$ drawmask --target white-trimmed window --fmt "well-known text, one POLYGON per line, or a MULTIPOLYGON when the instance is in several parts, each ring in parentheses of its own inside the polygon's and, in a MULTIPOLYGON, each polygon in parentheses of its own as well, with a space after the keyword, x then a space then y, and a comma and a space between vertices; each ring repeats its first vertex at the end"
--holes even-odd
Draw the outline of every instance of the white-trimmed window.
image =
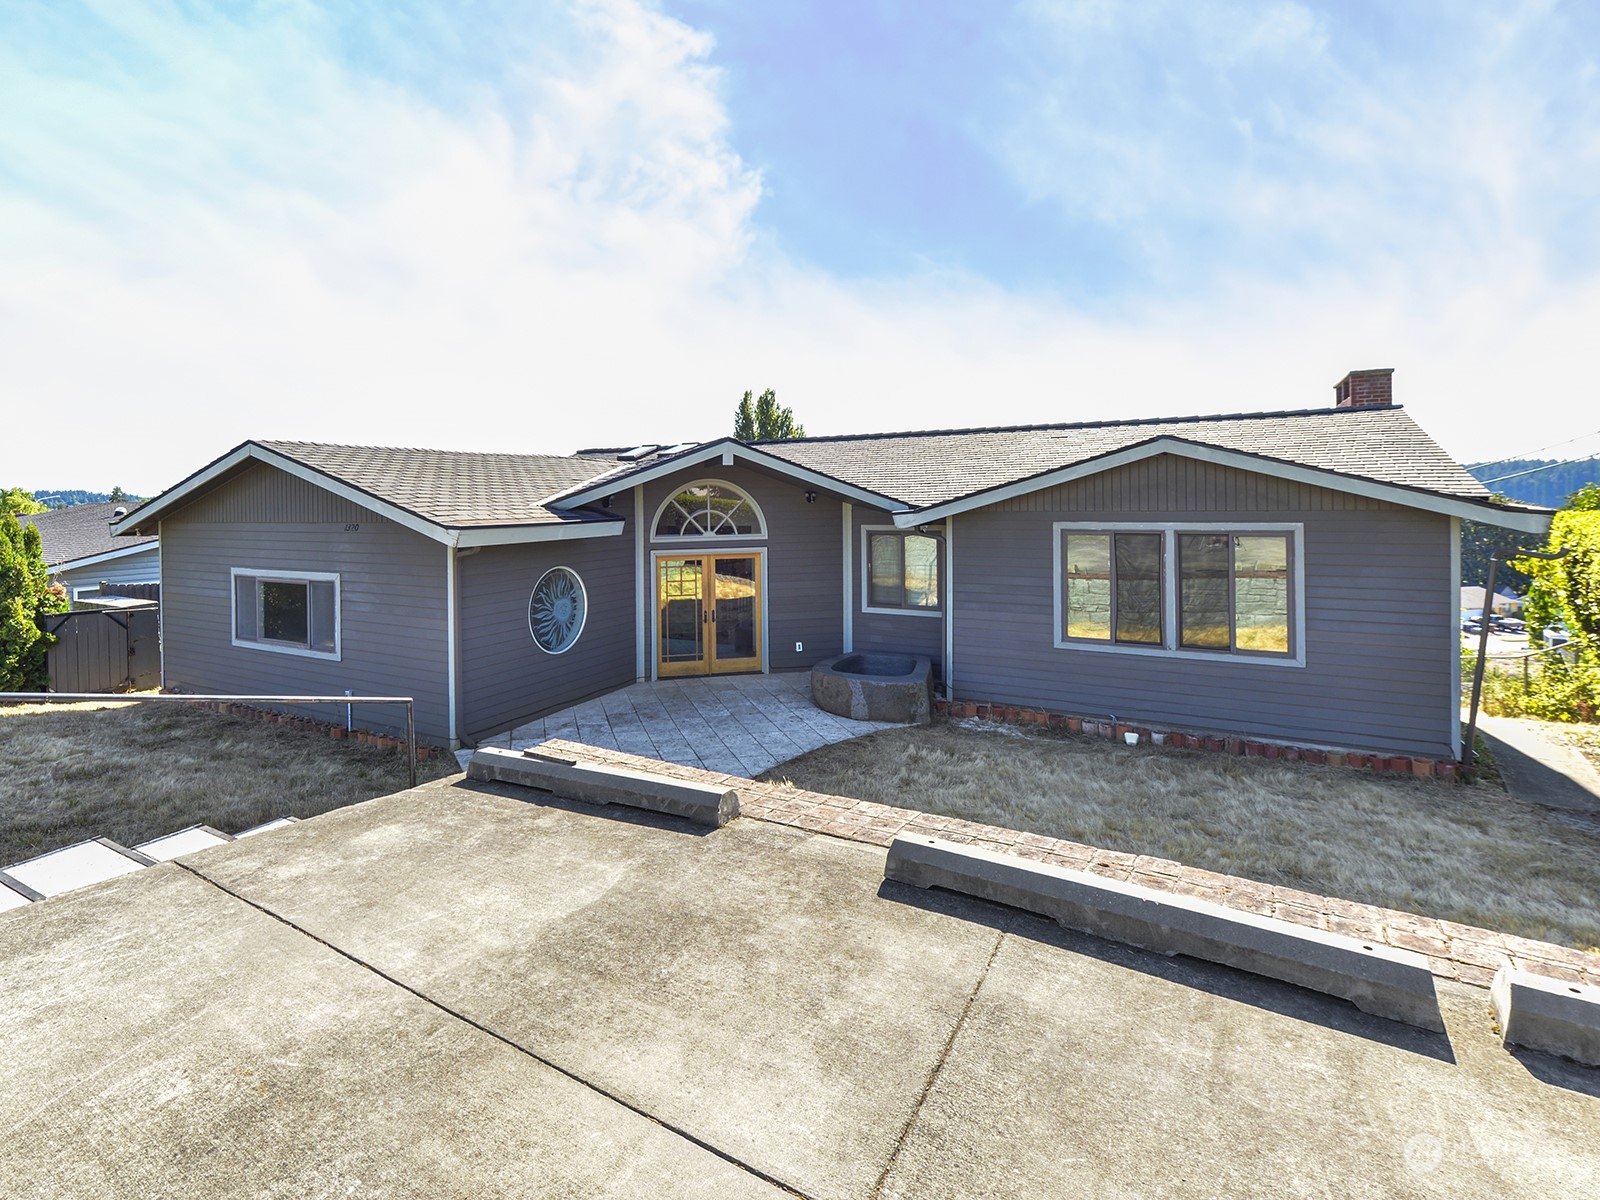
POLYGON ((862 531, 862 607, 864 612, 940 616, 939 543, 935 537, 888 527, 864 527, 862 531))
POLYGON ((233 645, 329 659, 341 658, 340 597, 339 575, 331 573, 286 572, 249 568, 232 568, 233 645))
POLYGON ((1302 526, 1297 524, 1099 524, 1064 522, 1055 524, 1056 647, 1304 665, 1302 526))
POLYGON ((754 500, 744 491, 725 482, 713 480, 700 480, 686 485, 665 500, 658 509, 652 527, 654 540, 729 538, 759 539, 766 536, 764 517, 754 500))

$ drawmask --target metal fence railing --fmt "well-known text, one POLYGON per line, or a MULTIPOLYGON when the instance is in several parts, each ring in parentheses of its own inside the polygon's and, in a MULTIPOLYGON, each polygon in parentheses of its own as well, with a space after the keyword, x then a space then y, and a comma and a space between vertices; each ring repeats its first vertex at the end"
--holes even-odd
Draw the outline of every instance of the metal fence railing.
POLYGON ((406 752, 409 786, 417 786, 417 749, 414 718, 414 698, 377 696, 281 696, 102 693, 36 693, 0 692, 0 704, 110 702, 198 704, 343 705, 372 704, 405 706, 406 752))

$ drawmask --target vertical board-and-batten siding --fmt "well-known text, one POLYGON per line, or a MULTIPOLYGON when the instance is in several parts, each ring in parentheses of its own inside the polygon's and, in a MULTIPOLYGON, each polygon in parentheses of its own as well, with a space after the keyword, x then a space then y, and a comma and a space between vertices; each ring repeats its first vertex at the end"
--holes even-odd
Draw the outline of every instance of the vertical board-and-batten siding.
MULTIPOLYGON (((870 576, 864 545, 863 530, 871 527, 894 528, 892 515, 884 511, 856 505, 854 513, 851 547, 853 574, 852 599, 853 649, 862 652, 897 652, 927 657, 934 663, 936 675, 940 673, 944 656, 944 623, 942 613, 936 617, 915 613, 866 612, 864 602, 866 584, 870 576)), ((946 548, 941 537, 939 544, 939 561, 941 604, 948 604, 946 548)))
POLYGON ((460 683, 458 701, 463 740, 475 743, 539 715, 634 682, 636 669, 634 543, 631 518, 622 535, 580 540, 487 548, 461 553, 458 562, 458 589, 460 600, 460 683), (548 654, 535 644, 529 626, 529 606, 533 589, 546 571, 559 565, 571 568, 583 582, 587 603, 586 621, 577 641, 562 654, 548 654))
MULTIPOLYGON (((274 467, 256 463, 162 520, 164 670, 167 686, 187 691, 238 694, 373 694, 414 696, 418 736, 433 743, 447 742, 446 547, 274 467), (334 572, 340 575, 341 659, 337 661, 232 645, 232 567, 298 572, 334 572)), ((359 727, 393 731, 403 729, 403 710, 357 705, 352 716, 359 727)), ((342 719, 343 710, 321 705, 306 712, 323 720, 342 719)))
POLYGON ((1455 629, 1449 594, 1450 518, 1358 496, 1188 459, 1162 456, 1007 501, 956 518, 962 551, 955 587, 957 697, 1033 706, 1183 729, 1238 733, 1278 740, 1449 758, 1458 714, 1452 707, 1455 629), (1303 523, 1305 667, 1061 649, 1054 646, 1053 524, 1058 521, 1122 522, 1303 523))
MULTIPOLYGON (((651 526, 646 532, 643 570, 649 573, 651 552, 667 552, 691 556, 697 553, 737 553, 742 550, 759 550, 766 556, 768 628, 768 664, 771 671, 807 668, 842 651, 843 624, 840 600, 843 583, 841 547, 842 500, 818 488, 815 502, 805 501, 806 483, 740 465, 724 466, 712 461, 645 485, 643 512, 651 526), (689 483, 709 479, 724 481, 748 493, 766 518, 767 538, 759 540, 717 538, 654 540, 655 514, 664 500, 689 483)), ((652 576, 648 584, 653 607, 655 583, 652 576)))

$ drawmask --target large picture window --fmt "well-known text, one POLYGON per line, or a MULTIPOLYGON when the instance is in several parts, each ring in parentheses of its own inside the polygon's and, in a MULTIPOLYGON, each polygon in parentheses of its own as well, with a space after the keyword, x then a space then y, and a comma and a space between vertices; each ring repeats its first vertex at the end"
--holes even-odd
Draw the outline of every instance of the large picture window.
POLYGON ((326 573, 285 573, 235 567, 231 572, 233 596, 233 644, 258 649, 338 659, 340 655, 339 576, 326 573))
POLYGON ((878 530, 869 528, 863 531, 865 560, 863 573, 864 611, 903 612, 938 615, 940 607, 939 544, 937 539, 926 535, 887 529, 878 530))
POLYGON ((1056 527, 1058 625, 1055 644, 1064 648, 1115 649, 1147 653, 1303 662, 1298 551, 1301 529, 1298 525, 1215 527, 1185 524, 1096 527, 1060 522, 1056 527))

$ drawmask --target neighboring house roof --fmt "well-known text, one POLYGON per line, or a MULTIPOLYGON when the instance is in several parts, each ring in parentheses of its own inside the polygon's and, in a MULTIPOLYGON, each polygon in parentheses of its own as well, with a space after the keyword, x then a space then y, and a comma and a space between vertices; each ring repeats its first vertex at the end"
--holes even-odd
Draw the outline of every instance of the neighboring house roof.
POLYGON ((154 535, 131 537, 114 537, 111 531, 113 515, 117 510, 128 511, 134 506, 126 502, 110 501, 80 505, 20 516, 19 521, 39 528, 45 562, 53 570, 81 559, 98 559, 106 555, 122 556, 133 552, 141 545, 158 541, 154 535))

